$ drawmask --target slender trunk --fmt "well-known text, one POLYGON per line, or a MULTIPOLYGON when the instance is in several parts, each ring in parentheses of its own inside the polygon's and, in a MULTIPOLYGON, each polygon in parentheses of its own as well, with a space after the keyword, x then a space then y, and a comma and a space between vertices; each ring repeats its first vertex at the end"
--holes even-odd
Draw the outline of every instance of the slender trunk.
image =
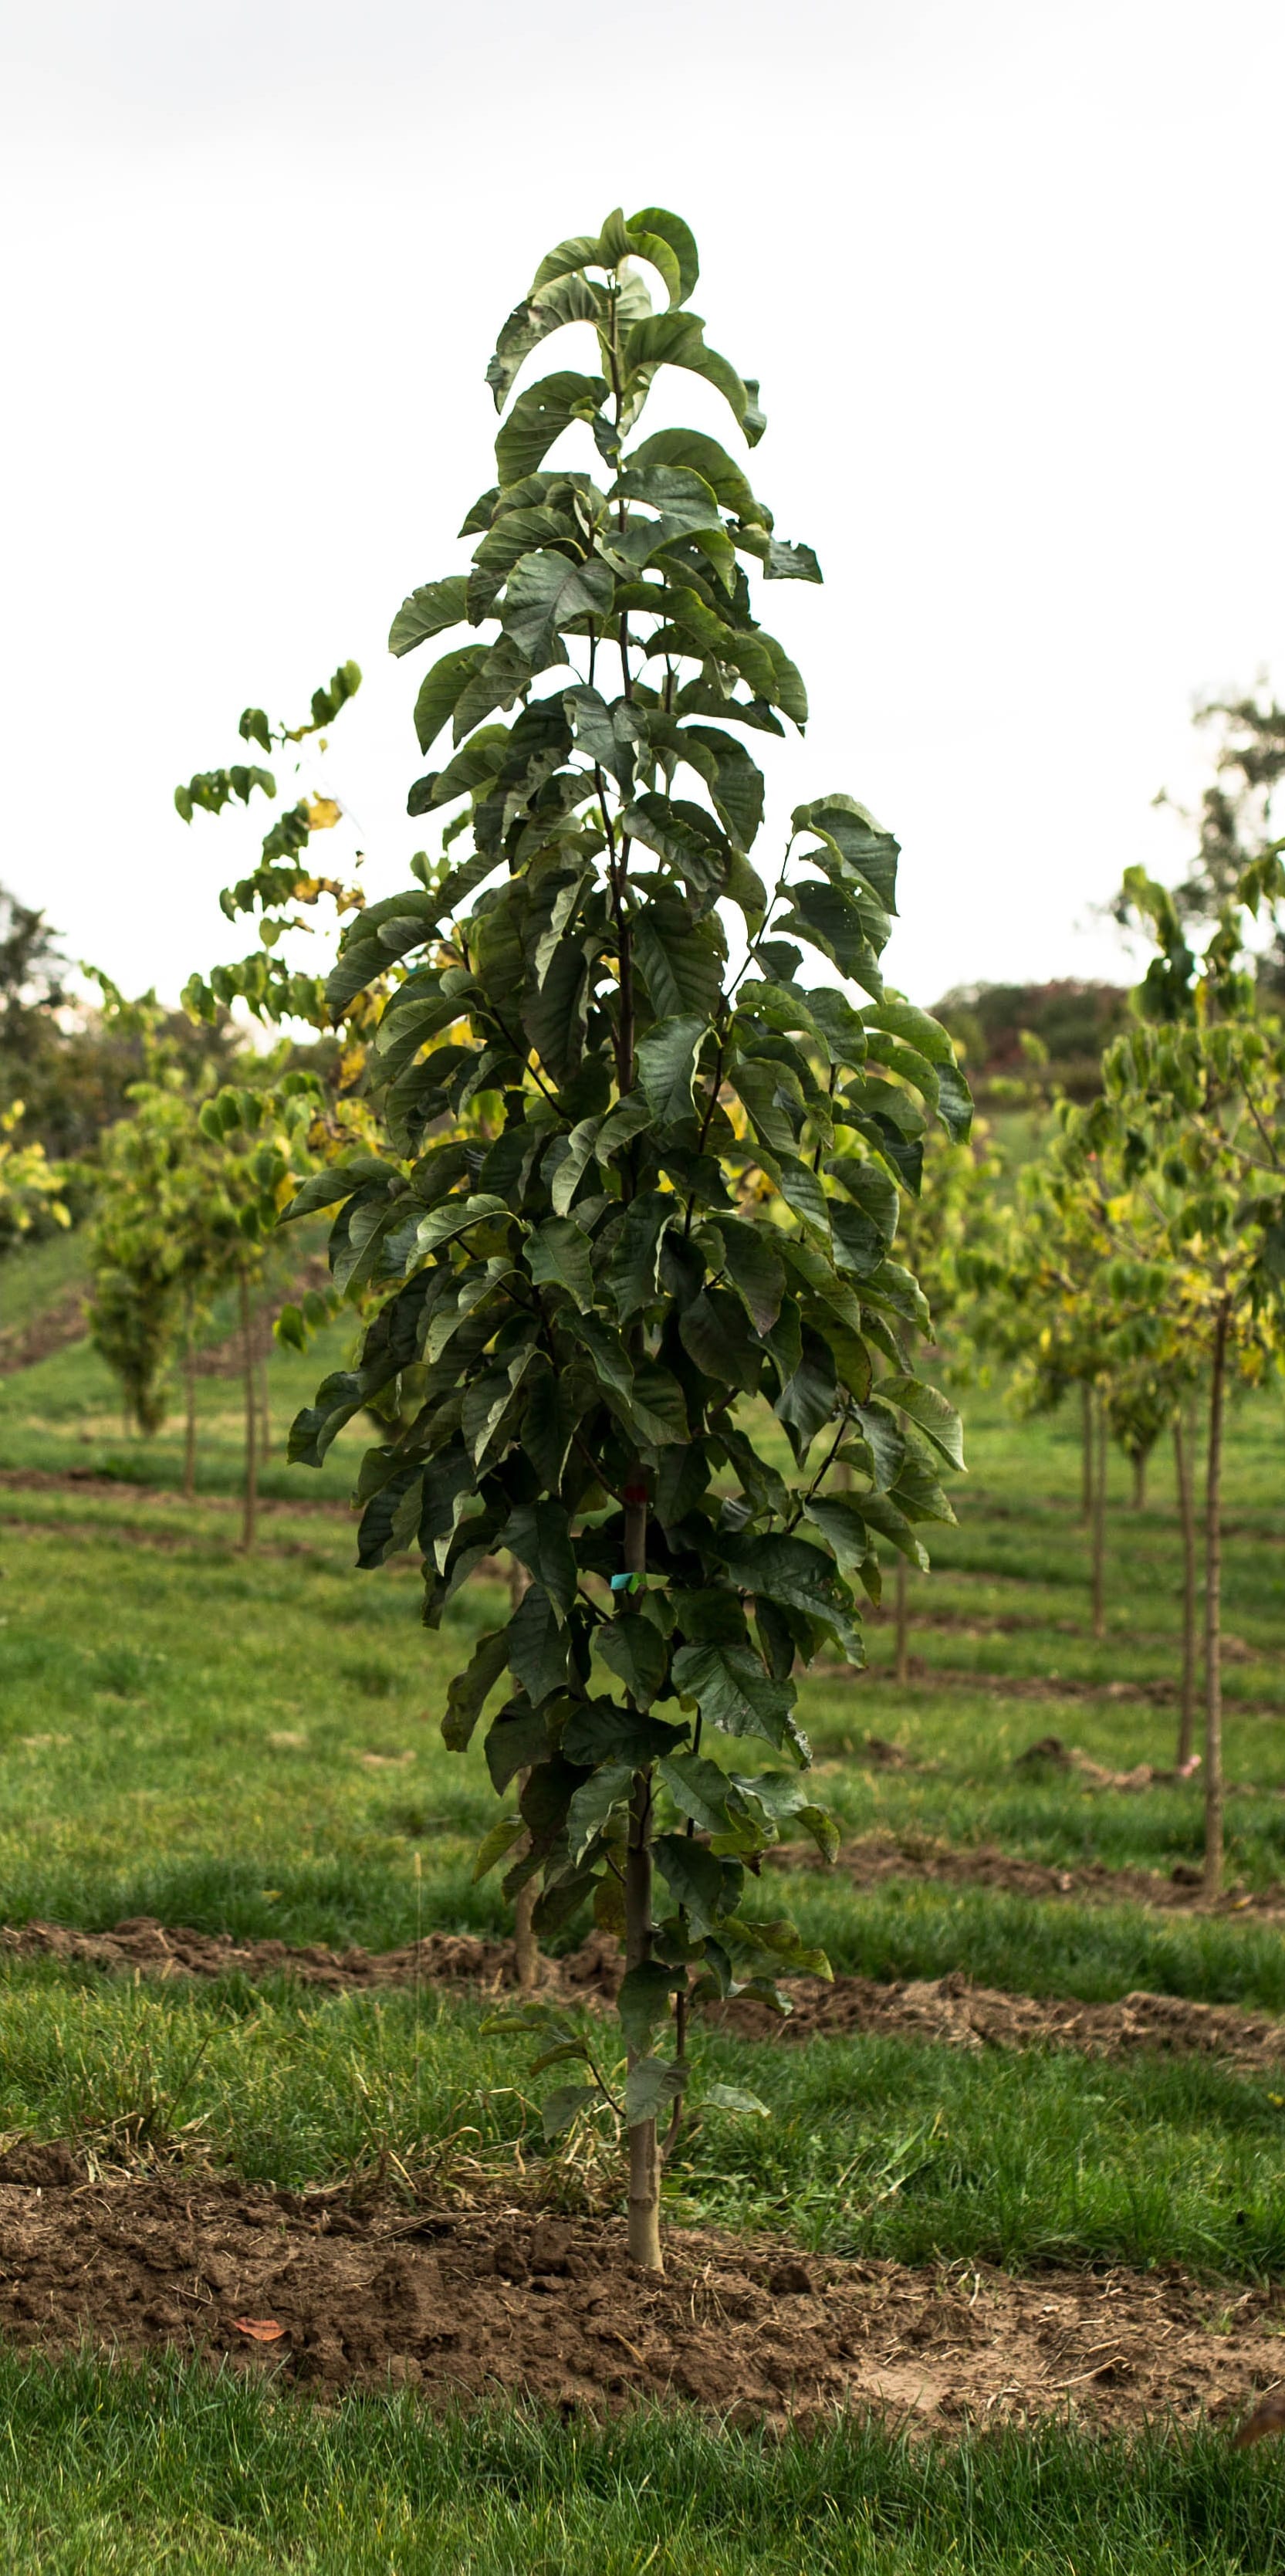
POLYGON ((186 1302, 184 1371, 186 1408, 183 1477, 183 1498, 190 1502, 195 1499, 196 1476, 196 1443, 197 1437, 193 1299, 189 1291, 186 1302))
POLYGON ((908 1634, 908 1571, 906 1559, 899 1553, 896 1560, 895 1583, 895 1678, 898 1685, 905 1686, 909 1679, 908 1634))
MULTIPOLYGON (((258 1368, 258 1389, 260 1424, 259 1454, 263 1462, 270 1457, 271 1441, 271 1418, 268 1365, 269 1355, 266 1337, 264 1346, 259 1355, 258 1368)), ((267 1321, 266 1306, 262 1318, 266 1331, 267 1321)))
POLYGON ((1228 1300, 1223 1300, 1216 1321, 1211 1374, 1206 1482, 1205 1548, 1205 1836, 1204 1883, 1207 1893, 1218 1894, 1222 1883, 1224 1856, 1224 1800, 1222 1750, 1221 1629, 1221 1470, 1226 1358, 1230 1316, 1228 1300))
POLYGON ((1191 1456, 1184 1422, 1180 1412, 1173 1425, 1177 1495, 1183 1557, 1182 1628, 1182 1676, 1177 1761, 1180 1768, 1190 1763, 1194 1740, 1197 1655, 1197 1543, 1191 1456))
POLYGON ((1094 1485, 1093 1464, 1093 1442, 1094 1420, 1093 1392, 1090 1384, 1086 1379, 1081 1386, 1081 1493, 1080 1518, 1087 1528, 1092 1521, 1094 1485))
POLYGON ((1107 1426, 1105 1402, 1100 1398, 1095 1402, 1093 1500, 1091 1544, 1092 1635, 1094 1642, 1102 1642, 1105 1634, 1105 1554, 1107 1455, 1107 1426))
MULTIPOLYGON (((517 1982, 521 1992, 533 1992, 539 1984, 539 1947, 533 1924, 533 1917, 538 1895, 538 1881, 533 1875, 519 1890, 515 1899, 514 1929, 517 1982)), ((516 1613, 529 1586, 530 1575, 517 1557, 510 1556, 508 1574, 511 1614, 516 1613)), ((519 1802, 525 1790, 528 1774, 525 1770, 518 1775, 519 1802)))
POLYGON ((245 1472, 242 1529, 242 1546, 248 1553, 255 1545, 257 1510, 256 1398, 251 1300, 248 1277, 243 1271, 240 1281, 240 1301, 242 1334, 245 1417, 245 1472))
POLYGON ((1147 1456, 1145 1451, 1139 1449, 1134 1451, 1132 1460, 1133 1474, 1132 1508, 1139 1513, 1146 1508, 1146 1484, 1147 1456))
MULTIPOLYGON (((649 1959, 652 1941, 652 1774, 649 1767, 635 1772, 630 1803, 625 1879, 626 1965, 629 1969, 649 1959)), ((654 2117, 629 2128, 628 2249, 631 2260, 656 2273, 664 2270, 659 2228, 661 2149, 654 2117)), ((624 1570, 629 1573, 645 1573, 647 1512, 646 1494, 627 1485, 624 1520, 624 1570)), ((636 2052, 629 2052, 629 2065, 636 2063, 636 2052)))

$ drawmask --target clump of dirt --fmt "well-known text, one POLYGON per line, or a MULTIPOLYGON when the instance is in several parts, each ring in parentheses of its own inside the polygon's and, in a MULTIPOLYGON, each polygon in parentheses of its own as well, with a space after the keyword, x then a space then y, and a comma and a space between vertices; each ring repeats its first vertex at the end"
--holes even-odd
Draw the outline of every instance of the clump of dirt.
POLYGON ((1104 2431, 1170 2413, 1181 2423, 1236 2414, 1247 2396, 1279 2382, 1281 2290, 1251 2290, 1217 2318, 1218 2297, 1183 2275, 1049 2273, 1021 2281, 972 2265, 911 2269, 888 2262, 842 2262, 710 2230, 669 2231, 663 2279, 630 2266, 619 2219, 556 2217, 497 2195, 478 2208, 359 2206, 331 2193, 294 2195, 186 2169, 114 2181, 95 2180, 58 2144, 19 2147, 0 2159, 0 2330, 13 2344, 55 2353, 94 2343, 128 2355, 169 2348, 330 2395, 350 2386, 411 2386, 433 2405, 522 2396, 574 2413, 613 2414, 642 2399, 680 2399, 746 2426, 850 2411, 906 2417, 917 2429, 954 2429, 973 2419, 1026 2421, 1067 2409, 1104 2431))
POLYGON ((1199 1767, 1199 1755, 1179 1768, 1165 1768, 1141 1763, 1124 1772, 1098 1763, 1076 1746, 1069 1746, 1055 1734, 1039 1738, 1014 1759, 1014 1769, 1039 1776, 1053 1770, 1078 1777, 1086 1786, 1136 1791, 1155 1786, 1187 1785, 1199 1767))
MULTIPOLYGON (((462 1985, 497 1993, 518 1984, 514 1942, 443 1933, 428 1934, 420 1943, 379 1954, 355 1947, 340 1952, 321 1945, 293 1945, 271 1938, 241 1942, 226 1934, 211 1935, 185 1927, 168 1929, 149 1916, 123 1920, 107 1933, 89 1933, 50 1923, 30 1922, 19 1928, 0 1926, 0 1958, 48 1956, 117 1973, 212 1978, 241 1973, 255 1981, 283 1973, 306 1985, 334 1991, 411 1985, 416 1981, 462 1985)), ((570 2001, 614 1996, 623 1972, 618 1945, 612 1936, 598 1933, 564 1959, 539 1958, 543 1991, 570 2001)))
POLYGON ((1278 1882, 1252 1893, 1233 1883, 1215 1898, 1205 1892, 1200 1871, 1180 1862, 1167 1877, 1157 1872, 1092 1863, 1069 1868, 1025 1860, 990 1845, 958 1847, 913 1833, 879 1833, 846 1843, 834 1864, 826 1864, 811 1846, 781 1845, 767 1856, 769 1866, 803 1871, 834 1866, 859 1887, 874 1887, 894 1879, 977 1886, 1026 1896, 1094 1903, 1140 1903, 1149 1907, 1205 1914, 1252 1914, 1273 1919, 1285 1916, 1285 1884, 1278 1882))
MULTIPOLYGON (((757 2001, 741 1998, 717 2009, 715 2020, 748 2036, 793 2041, 865 2033, 888 2033, 970 2048, 1051 2046, 1116 2057, 1140 2049, 1214 2055, 1248 2068, 1276 2067, 1285 2057, 1285 2023, 1175 1997, 1137 1992, 1109 2005, 1038 1999, 975 1986, 955 1972, 940 1979, 885 1983, 858 1976, 789 1979, 785 1988, 793 2009, 784 2018, 757 2001)), ((105 1934, 88 1934, 45 1923, 0 1929, 0 1958, 46 1955, 118 1973, 207 1978, 239 1972, 256 1979, 280 1973, 331 1991, 411 1986, 418 1980, 498 1995, 518 1986, 514 1943, 435 1932, 419 1944, 387 1953, 292 1946, 276 1939, 242 1943, 181 1928, 167 1931, 152 1918, 136 1918, 105 1934)), ((539 1958, 540 1991, 547 2000, 605 2006, 614 2001, 624 1968, 619 1946, 609 1934, 597 1933, 560 1959, 539 1958)))
POLYGON ((793 1980, 788 1989, 793 2010, 785 2020, 754 2000, 739 1999, 719 2009, 720 2021, 747 2036, 794 2041, 862 2032, 911 2036, 955 2047, 1016 2049, 1049 2046, 1116 2058, 1139 2050, 1215 2056, 1244 2068, 1267 2071, 1285 2061, 1285 2022, 1142 1990, 1113 2003, 1086 2004, 1074 1999, 1039 1999, 976 1986, 958 1971, 938 1979, 886 1984, 859 1977, 838 1976, 832 1984, 812 1978, 793 1980))

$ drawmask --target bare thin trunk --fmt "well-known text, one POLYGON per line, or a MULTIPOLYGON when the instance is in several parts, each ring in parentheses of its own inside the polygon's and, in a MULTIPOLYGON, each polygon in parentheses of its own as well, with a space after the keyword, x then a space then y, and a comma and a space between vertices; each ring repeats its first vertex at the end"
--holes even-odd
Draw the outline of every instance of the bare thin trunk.
POLYGON ((1175 1417, 1173 1429, 1178 1508, 1183 1554, 1181 1703, 1177 1761, 1180 1768, 1192 1759, 1195 1719, 1197 1656, 1197 1543, 1192 1466, 1186 1427, 1180 1414, 1175 1417))
POLYGON ((183 1478, 183 1497, 190 1502, 195 1498, 197 1432, 193 1300, 189 1293, 186 1301, 184 1370, 186 1407, 183 1478))
POLYGON ((1087 1527, 1092 1522, 1094 1486, 1093 1457, 1094 1413, 1093 1392, 1090 1384, 1086 1379, 1081 1386, 1081 1493, 1080 1518, 1087 1527))
MULTIPOLYGON (((265 1342, 258 1361, 258 1387, 260 1422, 260 1459, 265 1462, 269 1457, 271 1446, 271 1416, 268 1363, 269 1353, 265 1342)), ((266 1327, 267 1318, 265 1310, 263 1320, 266 1327)))
POLYGON ((1217 1314, 1211 1374, 1206 1482, 1205 1544, 1205 1831, 1204 1886, 1214 1895, 1221 1889, 1224 1860, 1224 1799, 1222 1742, 1221 1637, 1221 1466, 1227 1342, 1230 1316, 1226 1299, 1217 1314))
POLYGON ((242 1529, 242 1546, 248 1552, 254 1548, 257 1517, 257 1482, 256 1399, 251 1299, 248 1278, 243 1271, 240 1282, 240 1301, 242 1336, 245 1413, 245 1469, 242 1529))
MULTIPOLYGON (((629 1969, 649 1959, 652 1943, 652 1775, 649 1768, 635 1772, 631 1794, 625 1876, 626 1964, 629 1969)), ((631 2260, 656 2273, 664 2270, 659 2227, 661 2150, 654 2117, 629 2128, 628 2247, 631 2260)), ((623 1559, 625 1572, 642 1573, 646 1568, 647 1499, 626 1487, 623 1559)), ((630 2067, 637 2061, 630 2051, 630 2067)))
MULTIPOLYGON (((539 1976, 539 1947, 533 1924, 533 1916, 538 1897, 538 1883, 533 1875, 519 1890, 515 1899, 515 1962, 519 1989, 528 1993, 536 1989, 539 1976)), ((520 1560, 510 1554, 508 1572, 511 1613, 516 1613, 529 1587, 530 1576, 520 1560)), ((519 1801, 525 1789, 528 1774, 524 1770, 518 1777, 519 1801)))
POLYGON ((1094 1405, 1094 1461, 1091 1547, 1092 1635, 1095 1642, 1101 1642, 1105 1634, 1105 1548, 1107 1460, 1107 1427, 1105 1402, 1099 1398, 1094 1405))
POLYGON ((1147 1454, 1140 1449, 1134 1451, 1132 1460, 1133 1476, 1132 1509, 1139 1512, 1145 1509, 1146 1501, 1147 1454))
POLYGON ((909 1679, 908 1633, 908 1571, 906 1559, 899 1553, 896 1560, 895 1584, 895 1678, 898 1685, 905 1686, 909 1679))

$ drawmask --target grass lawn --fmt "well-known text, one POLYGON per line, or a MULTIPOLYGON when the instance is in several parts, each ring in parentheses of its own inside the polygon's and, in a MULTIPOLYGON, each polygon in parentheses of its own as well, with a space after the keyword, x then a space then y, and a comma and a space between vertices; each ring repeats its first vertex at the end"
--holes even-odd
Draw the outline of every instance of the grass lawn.
MULTIPOLYGON (((497 1876, 472 1884, 471 1851, 496 1812, 480 1753, 448 1757, 437 1732, 448 1677, 503 1606, 498 1586, 469 1586, 438 1637, 421 1629, 414 1569, 356 1574, 346 1500, 361 1432, 340 1442, 321 1476, 284 1465, 288 1418, 347 1349, 340 1325, 304 1359, 272 1357, 273 1445, 259 1552, 238 1553, 239 1391, 234 1378, 203 1377, 199 1499, 179 1500, 177 1425, 150 1443, 122 1439, 111 1380, 83 1343, 0 1383, 0 1920, 45 1918, 94 1929, 139 1912, 211 1931, 389 1948, 424 1930, 506 1930, 497 1876)), ((869 2431, 765 2444, 666 2415, 603 2431, 515 2414, 435 2424, 409 2399, 349 2399, 325 2411, 238 2381, 5 2359, 0 2525, 15 2570, 558 2570, 1276 2569, 1285 2559, 1279 2472, 1269 2451, 1234 2459, 1222 2438, 1117 2449, 1065 2429, 936 2446, 869 2431)), ((773 2116, 707 2121, 669 2169, 669 2213, 863 2257, 1186 2266, 1232 2284, 1285 2277, 1285 2087, 1216 2060, 957 2051, 902 2037, 847 2037, 791 2048, 705 2037, 700 2079, 749 2084, 773 2116)), ((871 1623, 869 1673, 810 1678, 801 1694, 824 1794, 850 1833, 999 1847, 1026 1860, 1168 1871, 1200 1851, 1199 1786, 1124 1791, 1017 1764, 1032 1740, 1053 1733, 1111 1770, 1173 1759, 1180 1572, 1169 1460, 1158 1458, 1140 1514, 1114 1461, 1108 1638, 1091 1642, 1074 1423, 1015 1426, 991 1393, 969 1407, 970 1478, 956 1488, 959 1527, 935 1534, 933 1576, 912 1583, 914 1678, 896 1687, 887 1621, 871 1623), (872 1767, 866 1737, 896 1742, 906 1767, 872 1767)), ((290 1982, 136 1987, 51 1961, 11 1960, 0 1984, 0 2131, 101 2140, 149 2113, 247 2175, 296 2185, 450 2152, 455 2138, 500 2172, 539 2152, 538 2093, 526 2055, 466 1994, 324 1994, 290 1982)), ((957 1970, 1018 1992, 1111 2000, 1139 1987, 1285 2013, 1285 1944, 1273 1919, 1196 1916, 893 1877, 864 1893, 838 1875, 798 1871, 771 1884, 838 1969, 897 1979, 957 1970)), ((1228 1466, 1226 1734, 1232 1871, 1253 1889, 1285 1877, 1282 1416, 1274 1393, 1235 1408, 1228 1466)))

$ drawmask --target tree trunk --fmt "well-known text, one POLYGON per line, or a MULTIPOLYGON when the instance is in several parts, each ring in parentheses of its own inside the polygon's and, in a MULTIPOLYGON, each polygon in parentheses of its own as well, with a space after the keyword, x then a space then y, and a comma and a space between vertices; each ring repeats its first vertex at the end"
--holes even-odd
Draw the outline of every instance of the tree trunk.
POLYGON ((240 1301, 242 1334, 245 1419, 245 1475, 243 1500, 242 1545, 246 1552, 252 1551, 255 1543, 257 1514, 257 1482, 256 1397, 251 1299, 248 1276, 243 1271, 240 1282, 240 1301))
MULTIPOLYGON (((626 1966, 631 1969, 650 1958, 652 1942, 652 1773, 650 1767, 635 1772, 630 1803, 625 1879, 626 1966)), ((628 2249, 631 2260, 648 2270, 664 2271, 659 2222, 661 2153, 656 2121, 653 2117, 629 2128, 628 2249)), ((647 1501, 627 1485, 624 1521, 624 1571, 645 1573, 647 1501)), ((636 2063, 636 2052, 629 2051, 629 2067, 636 2063)))
POLYGON ((1230 1317, 1228 1300, 1218 1309, 1212 1360, 1206 1478, 1205 1548, 1205 1834, 1204 1883, 1207 1893, 1218 1894, 1222 1883, 1224 1856, 1224 1801, 1222 1747, 1221 1630, 1221 1462, 1227 1343, 1230 1317))
POLYGON ((1093 1444, 1094 1422, 1093 1392, 1090 1384, 1086 1379, 1081 1386, 1081 1493, 1080 1518, 1086 1527, 1090 1525, 1093 1517, 1094 1477, 1093 1466, 1093 1444))
POLYGON ((195 1498, 197 1425, 196 1408, 196 1380, 194 1360, 194 1333, 193 1300, 189 1293, 186 1303, 184 1372, 186 1408, 183 1477, 183 1498, 190 1503, 195 1498))
POLYGON ((1094 1642, 1102 1642, 1105 1634, 1105 1554, 1107 1455, 1107 1426, 1105 1402, 1100 1398, 1094 1403, 1093 1444, 1094 1458, 1091 1548, 1092 1634, 1094 1642))
POLYGON ((895 1583, 895 1678, 898 1685, 905 1686, 909 1679, 908 1634, 908 1570, 906 1558, 899 1553, 896 1560, 895 1583))
POLYGON ((1144 1511, 1146 1504, 1147 1453, 1141 1449, 1136 1449, 1132 1456, 1133 1478, 1132 1507, 1137 1512, 1144 1511))
MULTIPOLYGON (((532 1993, 537 1987, 539 1971, 539 1947, 533 1924, 533 1916, 539 1893, 537 1879, 533 1876, 519 1889, 515 1901, 515 1961, 519 1990, 532 1993)), ((520 1560, 510 1555, 508 1573, 511 1614, 516 1612, 529 1586, 530 1576, 520 1560)), ((519 1801, 525 1789, 528 1773, 523 1770, 518 1776, 519 1801)))
MULTIPOLYGON (((260 1436, 259 1453, 261 1461, 269 1459, 271 1448, 271 1417, 268 1364, 269 1351, 266 1343, 260 1354, 258 1362, 258 1388, 260 1423, 260 1436)), ((267 1313, 265 1305, 263 1321, 266 1327, 267 1313)))
POLYGON ((1188 1764, 1192 1757, 1195 1717, 1197 1650, 1197 1542, 1191 1455, 1189 1450, 1186 1427, 1180 1412, 1175 1418, 1173 1429, 1178 1508, 1183 1552, 1182 1635, 1182 1676, 1177 1763, 1180 1768, 1188 1764))

